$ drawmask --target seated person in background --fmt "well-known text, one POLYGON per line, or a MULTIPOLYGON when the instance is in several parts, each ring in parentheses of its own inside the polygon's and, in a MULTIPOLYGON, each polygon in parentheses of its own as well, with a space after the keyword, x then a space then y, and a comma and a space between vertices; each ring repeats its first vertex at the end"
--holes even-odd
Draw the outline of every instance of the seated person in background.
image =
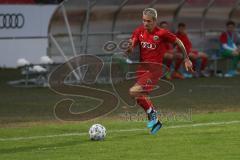
POLYGON ((228 21, 226 24, 227 31, 223 32, 220 36, 221 50, 222 57, 227 58, 232 58, 232 62, 231 69, 224 75, 227 77, 232 77, 239 73, 237 71, 237 66, 240 59, 240 49, 236 46, 237 36, 235 32, 235 23, 232 21, 228 21))
MULTIPOLYGON (((168 70, 169 68, 169 72, 166 76, 167 79, 171 80, 172 78, 183 79, 184 79, 184 76, 180 73, 178 71, 183 61, 183 58, 181 52, 177 53, 174 51, 174 47, 173 44, 168 43, 164 43, 165 48, 166 50, 164 56, 164 61, 167 67, 168 70), (173 63, 173 61, 175 61, 174 70, 172 74, 171 72, 171 66, 173 63)), ((159 23, 160 28, 161 28, 169 30, 169 26, 168 22, 164 21, 163 21, 159 23)))
MULTIPOLYGON (((199 52, 196 50, 192 48, 192 44, 188 37, 187 33, 186 32, 186 24, 182 23, 179 23, 178 26, 178 30, 176 34, 176 35, 183 43, 185 47, 188 54, 189 54, 189 58, 190 58, 193 64, 193 68, 196 73, 194 73, 194 76, 197 77, 201 76, 206 77, 210 76, 209 75, 205 70, 207 65, 208 59, 207 54, 203 52, 199 52), (198 73, 196 67, 196 66, 198 58, 199 59, 201 60, 201 63, 200 68, 198 73)), ((178 47, 178 52, 180 52, 180 50, 178 47)))

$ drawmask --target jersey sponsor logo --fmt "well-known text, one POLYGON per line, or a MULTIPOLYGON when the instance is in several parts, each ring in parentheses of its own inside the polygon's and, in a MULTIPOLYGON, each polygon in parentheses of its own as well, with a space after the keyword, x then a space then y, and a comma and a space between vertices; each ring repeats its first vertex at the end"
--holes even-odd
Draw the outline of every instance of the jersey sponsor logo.
POLYGON ((154 44, 146 42, 141 42, 142 49, 143 48, 152 49, 156 49, 157 45, 156 47, 156 44, 154 44))
POLYGON ((157 35, 153 36, 153 40, 155 41, 159 40, 159 36, 155 36, 157 35))

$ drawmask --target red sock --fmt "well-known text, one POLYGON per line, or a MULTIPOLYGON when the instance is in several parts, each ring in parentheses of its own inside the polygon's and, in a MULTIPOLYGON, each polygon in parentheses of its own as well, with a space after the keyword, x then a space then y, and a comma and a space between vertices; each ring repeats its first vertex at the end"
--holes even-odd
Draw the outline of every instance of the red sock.
POLYGON ((183 59, 181 58, 176 58, 175 67, 175 71, 178 71, 182 63, 183 59))
POLYGON ((140 96, 138 97, 137 98, 137 103, 146 111, 150 108, 152 107, 153 110, 153 104, 151 100, 145 96, 140 96))
POLYGON ((202 59, 201 64, 201 71, 205 69, 207 65, 208 60, 207 57, 201 57, 201 61, 202 59))
POLYGON ((171 65, 172 63, 172 59, 166 59, 166 65, 168 70, 170 70, 171 65))
POLYGON ((196 71, 196 68, 197 60, 192 58, 191 61, 193 66, 193 70, 196 71))

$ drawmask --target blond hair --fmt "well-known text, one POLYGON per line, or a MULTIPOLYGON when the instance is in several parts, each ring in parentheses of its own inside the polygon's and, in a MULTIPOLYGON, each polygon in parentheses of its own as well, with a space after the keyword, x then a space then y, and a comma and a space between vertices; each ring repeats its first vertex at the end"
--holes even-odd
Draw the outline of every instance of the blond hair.
POLYGON ((154 20, 157 20, 157 13, 156 9, 152 8, 145 8, 143 11, 143 15, 147 15, 152 17, 154 20))

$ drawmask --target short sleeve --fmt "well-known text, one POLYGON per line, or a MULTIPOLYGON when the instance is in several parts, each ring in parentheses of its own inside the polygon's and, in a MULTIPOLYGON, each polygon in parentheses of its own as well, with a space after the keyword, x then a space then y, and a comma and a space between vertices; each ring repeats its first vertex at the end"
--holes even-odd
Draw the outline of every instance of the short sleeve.
MULTIPOLYGON (((187 35, 185 34, 181 34, 178 32, 177 31, 176 35, 182 42, 183 43, 185 48, 188 54, 189 53, 190 53, 192 49, 192 44, 187 35)), ((180 49, 178 46, 178 51, 180 51, 180 49)))
POLYGON ((163 37, 167 42, 171 43, 175 43, 176 41, 176 37, 177 39, 176 35, 167 30, 163 30, 163 37))

